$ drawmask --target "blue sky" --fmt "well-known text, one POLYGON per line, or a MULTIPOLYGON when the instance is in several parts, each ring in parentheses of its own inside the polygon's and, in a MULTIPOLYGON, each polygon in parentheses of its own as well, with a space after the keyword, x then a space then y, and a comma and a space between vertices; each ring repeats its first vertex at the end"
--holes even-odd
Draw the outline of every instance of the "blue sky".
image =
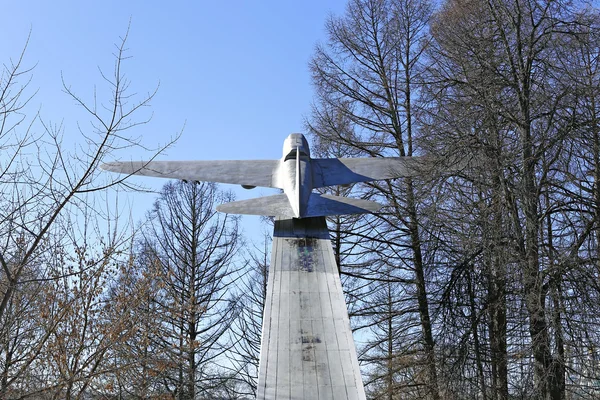
MULTIPOLYGON (((30 31, 31 37, 25 60, 27 66, 35 66, 31 88, 40 90, 30 105, 33 112, 39 108, 42 118, 47 122, 64 124, 66 139, 77 139, 77 123, 87 123, 88 119, 61 90, 61 74, 76 92, 90 99, 96 84, 101 91, 103 85, 97 67, 108 73, 112 69, 114 45, 126 32, 131 20, 127 45, 130 58, 125 65, 125 73, 131 81, 132 90, 142 95, 160 85, 158 93, 152 103, 153 120, 131 134, 143 136, 143 142, 151 146, 166 142, 186 125, 181 138, 161 159, 260 159, 280 157, 283 139, 291 132, 302 132, 304 118, 309 112, 313 94, 307 65, 316 44, 325 40, 324 24, 329 14, 342 15, 346 1, 173 1, 169 2, 147 1, 39 1, 4 2, 0 60, 5 63, 18 55, 30 31)), ((237 189, 239 199, 261 195, 260 188, 246 192, 237 189)), ((154 189, 160 189, 164 180, 143 181, 154 189)), ((135 154, 118 153, 120 159, 140 158, 135 154)), ((145 194, 142 202, 150 206, 155 197, 145 194)))

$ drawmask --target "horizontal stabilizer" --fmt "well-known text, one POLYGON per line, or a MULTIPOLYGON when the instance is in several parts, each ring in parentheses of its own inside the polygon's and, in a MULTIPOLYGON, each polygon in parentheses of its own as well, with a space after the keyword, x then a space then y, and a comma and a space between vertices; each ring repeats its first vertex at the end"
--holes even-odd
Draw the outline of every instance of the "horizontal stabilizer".
POLYGON ((336 215, 355 214, 372 213, 376 212, 382 207, 379 203, 372 201, 360 199, 343 197, 324 194, 323 195, 312 193, 309 200, 305 217, 329 216, 336 215))
POLYGON ((217 206, 217 211, 233 214, 255 215, 270 216, 278 216, 288 218, 294 217, 294 213, 290 205, 287 195, 283 194, 275 195, 231 202, 217 206))
MULTIPOLYGON (((376 212, 382 207, 379 203, 372 201, 312 193, 309 200, 305 213, 300 217, 311 217, 350 214, 359 214, 376 212)), ((217 206, 217 211, 234 214, 272 216, 286 218, 291 218, 296 217, 289 202, 287 195, 283 194, 275 195, 244 200, 227 203, 217 206)))
POLYGON ((277 169, 279 165, 279 160, 216 160, 214 161, 153 161, 147 162, 143 161, 111 162, 101 165, 102 169, 118 173, 194 181, 206 181, 250 186, 275 187, 273 178, 277 173, 277 169))

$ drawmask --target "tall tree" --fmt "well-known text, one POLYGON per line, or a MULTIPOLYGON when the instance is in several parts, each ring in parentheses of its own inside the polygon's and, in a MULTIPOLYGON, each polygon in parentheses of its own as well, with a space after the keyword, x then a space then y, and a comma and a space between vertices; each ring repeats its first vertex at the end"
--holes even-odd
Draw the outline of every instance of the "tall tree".
MULTIPOLYGON (((317 47, 311 66, 317 99, 310 124, 313 133, 324 136, 328 141, 343 144, 361 151, 363 155, 374 156, 392 155, 407 156, 416 155, 417 149, 415 140, 417 135, 414 101, 418 96, 418 83, 423 67, 423 52, 427 45, 427 28, 432 9, 429 3, 423 1, 351 0, 343 18, 330 18, 326 25, 328 40, 326 45, 317 47), (340 119, 347 121, 347 126, 325 130, 320 128, 340 119)), ((387 206, 385 212, 378 215, 378 237, 372 244, 376 258, 396 268, 396 280, 397 284, 410 282, 414 296, 419 323, 420 335, 407 334, 411 339, 404 350, 408 351, 412 344, 421 347, 422 363, 427 379, 412 382, 418 385, 424 384, 428 396, 433 399, 440 399, 436 366, 435 345, 427 286, 427 259, 424 253, 424 236, 418 209, 420 195, 411 178, 371 186, 387 206)))
POLYGON ((258 385, 258 378, 264 307, 265 306, 270 258, 270 245, 272 241, 271 235, 265 232, 261 246, 256 245, 253 250, 247 250, 246 270, 244 275, 238 279, 236 285, 240 293, 240 312, 231 330, 231 334, 235 343, 230 352, 232 365, 231 374, 243 384, 238 385, 243 391, 238 395, 255 397, 258 385))
POLYGON ((230 346, 226 333, 235 320, 238 308, 237 300, 228 291, 232 284, 239 268, 235 267, 234 258, 241 245, 237 218, 217 213, 215 207, 216 203, 230 200, 230 195, 219 191, 215 184, 176 182, 164 186, 152 210, 144 236, 144 250, 152 249, 159 264, 160 276, 164 286, 153 299, 158 305, 159 336, 162 341, 159 345, 168 358, 168 367, 163 375, 165 388, 178 399, 195 399, 222 384, 219 365, 223 355, 230 346))
MULTIPOLYGON (((106 175, 101 176, 98 168, 102 161, 114 156, 113 152, 120 148, 140 145, 137 141, 128 137, 127 131, 147 121, 148 115, 144 116, 142 109, 149 105, 155 93, 139 97, 128 92, 129 81, 124 73, 126 36, 117 43, 112 73, 100 74, 107 86, 107 90, 94 90, 92 99, 87 100, 63 81, 64 92, 90 117, 90 124, 78 124, 78 129, 72 136, 65 125, 54 123, 28 107, 34 95, 28 88, 33 72, 25 67, 26 53, 25 49, 14 62, 3 64, 0 80, 0 240, 0 326, 11 327, 0 334, 0 369, 2 376, 0 387, 0 397, 7 398, 9 392, 24 395, 37 384, 44 385, 31 379, 31 372, 53 333, 43 331, 41 326, 20 320, 25 310, 37 312, 31 319, 37 321, 43 307, 35 298, 36 291, 45 291, 44 283, 67 277, 75 278, 80 273, 97 268, 101 263, 91 266, 71 265, 75 269, 67 270, 60 257, 75 251, 74 243, 81 247, 88 241, 93 244, 97 231, 71 228, 87 225, 77 219, 81 216, 94 215, 100 218, 92 193, 120 184, 123 179, 114 179, 106 175), (67 151, 62 136, 72 137, 78 145, 76 152, 67 151), (15 344, 26 345, 15 335, 25 333, 28 345, 15 352, 15 344), (28 384, 14 389, 20 381, 28 384), (25 328, 24 322, 35 329, 25 328)), ((43 328, 57 328, 60 318, 68 316, 64 308, 51 325, 43 328)), ((115 215, 110 212, 108 219, 113 219, 115 215)))
MULTIPOLYGON (((564 399, 566 395, 565 372, 565 302, 569 297, 565 287, 575 269, 569 259, 581 251, 596 222, 573 211, 573 206, 582 199, 573 195, 571 166, 574 161, 571 142, 577 135, 577 128, 585 120, 579 112, 579 85, 565 71, 574 67, 573 60, 579 58, 573 43, 576 37, 582 38, 580 18, 570 2, 544 1, 531 2, 461 0, 446 2, 436 16, 432 29, 435 40, 431 58, 436 61, 431 70, 431 130, 437 132, 435 148, 460 148, 475 143, 484 149, 488 161, 474 174, 454 186, 452 212, 458 208, 476 210, 479 229, 472 236, 480 245, 473 257, 457 249, 453 253, 458 259, 471 260, 485 273, 486 284, 482 293, 487 302, 482 318, 487 319, 491 361, 490 397, 509 398, 508 371, 511 362, 522 371, 519 382, 512 384, 528 396, 541 399, 564 399), (512 336, 506 339, 509 328, 512 336)), ((485 395, 487 384, 483 372, 479 390, 485 395)), ((451 234, 445 242, 455 244, 458 234, 451 234)), ((462 275, 467 280, 472 273, 462 275)))
POLYGON ((118 264, 119 270, 114 279, 110 280, 104 293, 108 323, 114 324, 125 319, 132 328, 125 332, 134 332, 123 336, 109 351, 105 361, 107 371, 100 377, 104 387, 97 392, 106 397, 141 399, 161 397, 166 393, 163 386, 163 374, 169 369, 168 350, 164 348, 157 317, 160 312, 159 306, 155 299, 164 287, 164 282, 161 277, 160 263, 154 249, 141 246, 137 248, 131 246, 129 259, 118 264))

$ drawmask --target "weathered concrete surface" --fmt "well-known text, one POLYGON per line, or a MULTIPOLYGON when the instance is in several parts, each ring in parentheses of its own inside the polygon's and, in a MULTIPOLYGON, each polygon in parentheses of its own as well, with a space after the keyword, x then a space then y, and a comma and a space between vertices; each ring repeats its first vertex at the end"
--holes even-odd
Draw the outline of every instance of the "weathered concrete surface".
POLYGON ((257 398, 262 400, 305 399, 365 399, 365 395, 346 306, 329 236, 324 217, 297 219, 282 219, 275 222, 271 267, 269 275, 266 304, 264 313, 259 374, 259 385, 257 398))

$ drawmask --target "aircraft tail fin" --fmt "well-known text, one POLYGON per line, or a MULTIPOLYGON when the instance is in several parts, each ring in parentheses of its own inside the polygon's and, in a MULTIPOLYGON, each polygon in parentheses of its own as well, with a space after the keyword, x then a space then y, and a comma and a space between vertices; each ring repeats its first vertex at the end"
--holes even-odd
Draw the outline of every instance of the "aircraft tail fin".
POLYGON ((279 195, 274 195, 250 199, 231 202, 217 206, 217 211, 234 214, 254 215, 273 216, 287 217, 290 218, 294 217, 294 213, 290 205, 287 195, 283 194, 277 194, 279 195))
POLYGON ((322 194, 312 193, 307 208, 305 217, 329 216, 333 215, 356 214, 370 213, 377 212, 382 206, 378 203, 373 201, 322 194))

